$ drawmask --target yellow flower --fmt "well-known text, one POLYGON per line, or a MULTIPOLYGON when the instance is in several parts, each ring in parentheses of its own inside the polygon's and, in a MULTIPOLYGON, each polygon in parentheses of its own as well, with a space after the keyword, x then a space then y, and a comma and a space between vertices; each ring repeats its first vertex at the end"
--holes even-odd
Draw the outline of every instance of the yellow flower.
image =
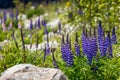
POLYGON ((68 0, 68 2, 66 2, 66 8, 68 8, 72 5, 71 4, 68 0))

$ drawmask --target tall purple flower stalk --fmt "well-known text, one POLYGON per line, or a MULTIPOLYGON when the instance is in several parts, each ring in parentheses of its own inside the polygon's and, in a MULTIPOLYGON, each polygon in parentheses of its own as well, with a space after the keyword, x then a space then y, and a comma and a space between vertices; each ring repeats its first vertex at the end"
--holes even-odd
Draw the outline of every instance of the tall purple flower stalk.
POLYGON ((112 39, 112 44, 116 44, 117 42, 117 38, 115 32, 115 27, 113 27, 112 33, 112 37, 111 41, 112 39))
POLYGON ((73 61, 73 56, 70 49, 69 43, 65 42, 67 43, 64 43, 64 36, 63 34, 62 38, 61 51, 63 60, 66 62, 67 66, 72 66, 74 62, 73 61))
POLYGON ((4 17, 4 22, 6 22, 7 18, 5 10, 3 13, 4 17))
POLYGON ((69 39, 69 34, 67 32, 66 41, 66 45, 68 45, 71 50, 71 43, 69 39))
POLYGON ((73 56, 69 47, 67 43, 65 45, 65 50, 64 48, 65 52, 66 58, 65 56, 66 60, 65 58, 66 61, 65 61, 67 65, 68 66, 72 66, 74 64, 73 60, 73 56))
POLYGON ((112 52, 112 44, 110 34, 110 32, 108 32, 108 34, 106 38, 105 44, 107 44, 103 47, 106 47, 106 51, 105 49, 106 54, 107 54, 111 57, 113 57, 112 52))
POLYGON ((114 43, 114 39, 116 42, 115 28, 113 28, 112 35, 112 39, 110 36, 110 31, 108 31, 108 34, 106 38, 105 39, 104 31, 103 31, 101 26, 101 22, 100 20, 98 27, 98 41, 100 52, 101 57, 102 56, 106 56, 108 53, 110 57, 113 57, 112 52, 112 44, 114 43))
POLYGON ((94 32, 93 36, 91 32, 92 31, 90 28, 89 33, 89 37, 87 34, 87 29, 86 28, 83 28, 82 42, 82 44, 83 53, 86 55, 89 62, 87 63, 91 64, 92 62, 92 58, 96 56, 97 52, 97 39, 95 34, 96 34, 94 29, 93 33, 94 32), (86 29, 86 31, 84 30, 86 29))
POLYGON ((93 56, 96 56, 98 49, 97 39, 96 34, 96 29, 94 27, 94 31, 92 39, 92 46, 90 47, 93 47, 93 56))
POLYGON ((45 62, 46 58, 47 55, 50 54, 50 50, 49 43, 48 34, 47 36, 47 43, 45 45, 44 53, 43 64, 45 62))
POLYGON ((47 34, 47 38, 46 49, 46 55, 50 54, 50 50, 49 41, 48 35, 47 34))
POLYGON ((40 16, 38 19, 38 28, 40 29, 41 28, 40 23, 40 16))
POLYGON ((48 35, 48 31, 45 25, 44 30, 44 34, 47 35, 48 35))
POLYGON ((46 20, 42 20, 42 26, 46 26, 46 20))
POLYGON ((13 21, 14 17, 14 12, 12 11, 10 15, 10 16, 12 19, 13 21))
POLYGON ((105 56, 105 52, 104 47, 105 39, 104 32, 101 25, 101 21, 99 21, 98 28, 98 46, 100 51, 100 55, 103 56, 105 56))
POLYGON ((62 35, 62 39, 61 48, 62 58, 65 62, 66 61, 65 58, 66 60, 65 56, 66 58, 65 52, 64 48, 65 50, 65 46, 64 35, 62 35))
POLYGON ((82 40, 82 51, 84 55, 86 54, 87 46, 87 32, 85 27, 83 27, 82 40))
POLYGON ((80 46, 78 42, 78 35, 76 31, 76 40, 74 45, 75 47, 75 51, 77 56, 80 56, 80 46))
POLYGON ((16 9, 16 21, 18 21, 18 17, 19 13, 18 14, 18 9, 16 9))

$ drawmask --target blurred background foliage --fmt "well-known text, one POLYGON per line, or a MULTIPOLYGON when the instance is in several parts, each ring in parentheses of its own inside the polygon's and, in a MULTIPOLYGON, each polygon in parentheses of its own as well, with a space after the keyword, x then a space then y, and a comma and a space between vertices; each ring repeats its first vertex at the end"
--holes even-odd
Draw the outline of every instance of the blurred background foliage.
POLYGON ((32 2, 34 4, 40 3, 53 2, 53 1, 56 2, 66 1, 64 0, 8 0, 10 1, 6 0, 0 0, 0 8, 6 8, 4 9, 9 8, 14 8, 16 6, 20 5, 19 2, 21 2, 25 5, 29 3, 30 2, 32 2))
POLYGON ((120 11, 119 12, 120 8, 120 1, 118 0, 69 0, 71 1, 67 3, 66 6, 66 15, 68 15, 73 23, 77 25, 79 24, 81 26, 90 26, 94 27, 97 26, 98 20, 100 20, 104 23, 105 23, 107 24, 103 24, 104 28, 110 29, 114 26, 120 27, 119 23, 120 21, 119 15, 120 11))

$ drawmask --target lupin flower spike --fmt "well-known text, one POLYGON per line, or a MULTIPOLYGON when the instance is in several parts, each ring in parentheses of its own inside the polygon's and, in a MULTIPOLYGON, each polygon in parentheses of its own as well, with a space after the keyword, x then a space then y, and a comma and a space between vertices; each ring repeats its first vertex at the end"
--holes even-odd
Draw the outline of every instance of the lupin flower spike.
POLYGON ((38 28, 40 29, 41 28, 40 23, 40 16, 38 19, 38 28))
POLYGON ((110 31, 109 31, 107 36, 108 40, 107 50, 106 53, 109 54, 110 57, 113 57, 112 50, 112 46, 110 34, 110 31))
POLYGON ((77 56, 81 55, 80 54, 80 46, 78 42, 78 35, 76 31, 76 41, 74 47, 75 45, 75 51, 77 56))
POLYGON ((7 18, 5 10, 3 16, 4 14, 4 22, 6 22, 7 18))
POLYGON ((42 20, 42 26, 46 26, 46 20, 42 20))
POLYGON ((18 21, 18 17, 19 13, 18 14, 18 9, 16 9, 16 21, 18 21))
POLYGON ((13 21, 14 17, 14 12, 12 11, 10 15, 10 16, 12 19, 13 21))

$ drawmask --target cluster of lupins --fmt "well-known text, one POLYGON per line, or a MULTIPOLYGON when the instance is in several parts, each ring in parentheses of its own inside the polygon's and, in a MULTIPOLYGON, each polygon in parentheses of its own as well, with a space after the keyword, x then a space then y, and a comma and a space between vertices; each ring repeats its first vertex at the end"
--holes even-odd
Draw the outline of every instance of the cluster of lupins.
POLYGON ((69 66, 73 65, 73 55, 71 49, 71 43, 70 45, 71 41, 70 43, 68 35, 67 33, 66 41, 65 43, 64 36, 63 34, 62 38, 61 51, 63 60, 67 63, 67 66, 69 66))
POLYGON ((2 28, 4 32, 11 29, 13 25, 13 21, 15 18, 15 21, 18 21, 18 13, 19 15, 18 10, 16 10, 16 12, 15 16, 13 11, 9 12, 9 18, 11 18, 12 19, 9 24, 8 26, 8 28, 5 24, 8 18, 8 15, 6 11, 3 12, 3 17, 0 18, 0 23, 2 24, 2 28))
MULTIPOLYGON (((40 16, 36 22, 35 20, 35 28, 40 29, 41 29, 41 26, 45 27, 44 28, 44 34, 48 34, 47 25, 47 24, 45 19, 41 20, 40 21, 40 16)), ((31 18, 30 21, 30 27, 29 25, 30 32, 33 28, 33 23, 31 18)))
MULTIPOLYGON (((103 30, 101 25, 101 21, 99 21, 98 28, 98 35, 96 35, 96 29, 94 28, 95 29, 90 28, 88 32, 88 29, 84 27, 83 29, 82 38, 82 52, 84 56, 85 54, 88 60, 88 64, 90 64, 91 66, 93 57, 97 57, 96 56, 99 50, 100 54, 100 57, 107 56, 111 58, 113 57, 112 50, 112 45, 116 43, 117 43, 117 41, 115 31, 115 27, 113 27, 112 34, 112 36, 110 36, 110 32, 109 30, 106 36, 105 35, 105 34, 103 30)), ((67 34, 66 43, 64 40, 64 34, 62 37, 61 51, 63 60, 66 62, 67 66, 70 66, 74 64, 73 59, 73 55, 71 50, 70 41, 68 40, 68 36, 67 34)), ((75 51, 77 56, 81 56, 80 51, 80 46, 78 42, 78 36, 76 32, 75 48, 75 51)))
MULTIPOLYGON (((13 20, 14 18, 17 22, 18 21, 18 17, 19 13, 17 9, 16 10, 14 14, 14 11, 9 12, 9 17, 13 20)), ((6 11, 4 11, 3 14, 3 22, 6 22, 7 18, 7 16, 8 16, 6 11)))

